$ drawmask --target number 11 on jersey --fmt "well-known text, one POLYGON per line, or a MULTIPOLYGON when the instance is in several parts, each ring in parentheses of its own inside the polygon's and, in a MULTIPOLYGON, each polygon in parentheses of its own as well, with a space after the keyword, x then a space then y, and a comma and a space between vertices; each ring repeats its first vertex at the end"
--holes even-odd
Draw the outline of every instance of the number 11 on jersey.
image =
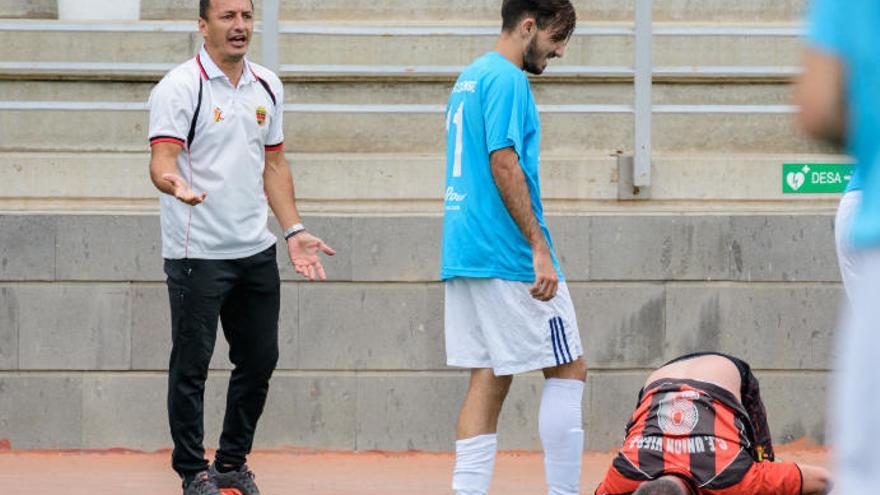
POLYGON ((454 124, 456 128, 456 136, 454 152, 454 162, 452 176, 455 177, 460 177, 462 173, 462 159, 463 137, 463 111, 464 103, 463 101, 453 115, 451 107, 447 115, 446 127, 448 132, 452 124, 454 124))

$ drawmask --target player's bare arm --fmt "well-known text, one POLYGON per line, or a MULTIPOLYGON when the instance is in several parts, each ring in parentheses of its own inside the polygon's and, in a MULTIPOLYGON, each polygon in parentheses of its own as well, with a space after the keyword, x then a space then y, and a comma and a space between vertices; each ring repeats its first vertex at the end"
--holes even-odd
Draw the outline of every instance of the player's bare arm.
POLYGON ((795 100, 800 108, 799 123, 803 130, 814 137, 828 141, 838 146, 842 146, 846 134, 845 75, 841 61, 835 56, 813 49, 805 49, 803 57, 803 74, 798 80, 794 94, 795 100))
POLYGON ((178 144, 166 142, 154 144, 151 149, 150 175, 153 183, 161 192, 175 197, 182 202, 195 206, 203 202, 207 194, 203 192, 199 194, 193 192, 187 182, 178 174, 176 160, 181 148, 178 144))
MULTIPOLYGON (((301 218, 296 207, 295 188, 292 175, 283 149, 274 151, 267 151, 266 156, 264 174, 264 188, 271 208, 283 229, 301 223, 301 218)), ((319 252, 328 255, 334 255, 335 251, 321 240, 308 232, 302 231, 290 237, 287 241, 289 257, 297 273, 313 281, 318 279, 326 281, 326 274, 319 256, 319 252)))
POLYGON ((833 493, 833 484, 830 472, 824 467, 809 465, 797 464, 803 476, 803 495, 825 495, 833 493))
POLYGON ((504 204, 526 239, 532 249, 535 274, 535 282, 531 289, 532 296, 541 301, 549 301, 555 296, 558 286, 558 275, 552 260, 548 244, 534 214, 531 198, 517 154, 513 148, 503 148, 492 153, 490 159, 491 172, 504 204))

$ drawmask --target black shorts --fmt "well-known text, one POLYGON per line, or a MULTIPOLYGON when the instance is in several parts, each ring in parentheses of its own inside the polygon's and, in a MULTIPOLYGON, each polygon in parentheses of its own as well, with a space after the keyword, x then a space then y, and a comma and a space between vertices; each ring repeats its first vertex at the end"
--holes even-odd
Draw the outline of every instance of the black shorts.
POLYGON ((664 366, 674 363, 708 355, 715 355, 727 358, 736 366, 740 373, 741 379, 741 402, 749 417, 751 424, 747 425, 751 428, 747 433, 753 445, 750 450, 753 457, 757 462, 766 461, 775 461, 775 456, 766 411, 760 395, 759 381, 754 375, 749 364, 742 359, 719 352, 698 352, 679 357, 668 362, 664 366))

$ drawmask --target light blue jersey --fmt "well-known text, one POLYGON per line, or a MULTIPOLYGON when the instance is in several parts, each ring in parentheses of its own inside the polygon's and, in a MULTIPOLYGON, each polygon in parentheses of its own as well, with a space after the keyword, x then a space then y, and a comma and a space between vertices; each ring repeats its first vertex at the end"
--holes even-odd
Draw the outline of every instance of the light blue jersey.
POLYGON ((532 282, 535 278, 530 246, 503 203, 491 172, 489 159, 491 152, 512 147, 517 153, 531 197, 533 211, 549 245, 554 264, 562 280, 562 276, 553 248, 549 232, 544 221, 540 196, 539 163, 540 120, 527 77, 523 71, 497 52, 488 52, 463 71, 453 89, 447 108, 447 161, 441 279, 446 280, 454 277, 495 278, 515 281, 532 282))
POLYGON ((848 106, 849 152, 856 158, 857 168, 848 190, 864 189, 862 204, 852 229, 854 245, 861 247, 872 247, 880 245, 880 86, 880 0, 815 0, 810 13, 808 43, 815 48, 835 56, 841 60, 846 71, 848 106))

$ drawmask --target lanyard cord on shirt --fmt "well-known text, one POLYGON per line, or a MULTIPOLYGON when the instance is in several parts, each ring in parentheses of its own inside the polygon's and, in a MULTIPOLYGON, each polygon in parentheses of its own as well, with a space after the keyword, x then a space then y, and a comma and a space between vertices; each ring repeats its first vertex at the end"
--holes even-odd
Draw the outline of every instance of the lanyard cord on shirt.
MULTIPOLYGON (((195 136, 196 128, 202 103, 203 89, 203 77, 201 77, 204 72, 201 68, 201 63, 197 56, 197 62, 200 67, 199 90, 196 107, 193 116, 187 138, 187 149, 190 149, 195 136)), ((273 107, 277 107, 277 101, 275 96, 268 83, 257 75, 255 71, 248 66, 254 76, 267 93, 272 101, 273 107)))

